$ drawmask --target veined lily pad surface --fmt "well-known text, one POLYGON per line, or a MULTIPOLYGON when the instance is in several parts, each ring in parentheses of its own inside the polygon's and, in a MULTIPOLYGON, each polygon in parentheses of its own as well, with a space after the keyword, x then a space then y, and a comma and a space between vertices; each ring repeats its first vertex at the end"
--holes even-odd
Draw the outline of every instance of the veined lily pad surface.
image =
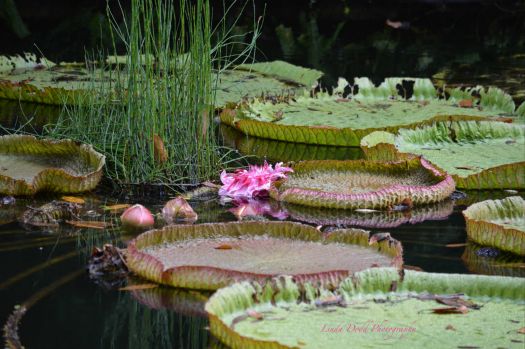
MULTIPOLYGON (((97 81, 93 81, 83 63, 64 63, 56 64, 44 58, 38 58, 30 53, 23 56, 16 56, 12 57, 0 56, 0 98, 11 99, 50 104, 61 104, 66 100, 73 104, 75 93, 81 93, 94 85, 110 82, 115 79, 116 74, 112 74, 108 71, 103 73, 97 72, 97 81)), ((263 94, 280 94, 306 88, 309 89, 323 74, 318 71, 300 67, 281 61, 247 64, 241 65, 232 70, 224 71, 216 82, 216 106, 220 107, 230 103, 239 103, 243 98, 259 96, 263 94)))
POLYGON ((282 277, 264 285, 246 282, 238 283, 218 291, 208 301, 205 308, 209 315, 211 333, 232 348, 374 348, 384 346, 396 348, 452 348, 493 347, 522 348, 524 335, 518 332, 525 324, 525 279, 518 278, 472 275, 438 274, 408 271, 401 274, 396 270, 388 268, 372 268, 355 274, 343 282, 335 292, 305 284, 293 282, 291 278, 282 277), (465 313, 447 314, 438 314, 439 309, 460 309, 465 313), (445 302, 466 305, 449 308, 445 302))
POLYGON ((369 246, 369 233, 362 230, 340 230, 325 236, 313 227, 291 222, 234 222, 210 224, 169 226, 159 230, 153 230, 140 235, 128 245, 127 263, 131 270, 140 276, 158 283, 185 288, 214 290, 240 280, 254 280, 263 281, 273 276, 284 274, 292 275, 299 280, 308 280, 333 288, 337 287, 338 283, 354 271, 362 270, 372 266, 402 266, 402 249, 400 243, 390 238, 369 246))
POLYGON ((396 132, 400 128, 414 128, 421 125, 447 120, 485 120, 490 117, 512 117, 518 120, 513 99, 497 88, 462 90, 458 89, 450 91, 448 99, 441 98, 429 79, 392 78, 387 79, 377 88, 366 78, 355 79, 353 87, 355 93, 343 98, 344 83, 336 89, 334 94, 320 93, 313 97, 308 93, 300 96, 260 98, 240 105, 234 112, 227 110, 221 114, 221 121, 249 135, 291 142, 346 146, 359 146, 361 139, 368 134, 378 130, 396 132), (481 96, 479 100, 472 96, 481 96))
POLYGON ((471 239, 479 244, 493 246, 502 250, 525 256, 525 200, 519 196, 515 196, 500 200, 489 200, 474 204, 467 208, 463 213, 466 223, 467 234, 471 239))
POLYGON ((386 209, 408 201, 412 204, 417 205, 439 202, 450 196, 455 187, 452 178, 446 174, 437 170, 421 157, 404 161, 387 163, 363 160, 333 161, 307 161, 298 163, 294 168, 294 172, 285 179, 275 182, 270 190, 270 195, 276 200, 309 206, 348 209, 386 209))
POLYGON ((385 132, 374 132, 362 140, 361 145, 368 159, 380 160, 389 160, 409 157, 413 155, 422 156, 430 162, 453 176, 457 187, 471 189, 490 189, 505 188, 520 189, 525 188, 525 125, 519 125, 496 122, 469 122, 438 123, 434 125, 413 130, 407 129, 400 130, 398 136, 385 132))
POLYGON ((350 210, 332 209, 330 210, 307 206, 281 203, 281 207, 291 218, 295 220, 312 224, 327 226, 355 226, 365 228, 394 228, 404 224, 416 224, 425 221, 446 220, 453 212, 454 202, 448 199, 437 203, 415 207, 408 211, 387 211, 379 210, 372 212, 361 212, 350 210))
POLYGON ((15 135, 0 136, 0 194, 17 195, 32 195, 40 191, 67 193, 76 193, 90 190, 96 187, 102 176, 102 171, 105 161, 105 157, 94 150, 91 146, 74 142, 70 140, 39 140, 32 136, 15 135))

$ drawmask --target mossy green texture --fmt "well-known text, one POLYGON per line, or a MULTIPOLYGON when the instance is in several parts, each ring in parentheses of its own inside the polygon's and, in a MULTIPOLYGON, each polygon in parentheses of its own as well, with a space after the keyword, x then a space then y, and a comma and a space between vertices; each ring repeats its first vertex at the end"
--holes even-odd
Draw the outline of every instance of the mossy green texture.
MULTIPOLYGON (((116 81, 117 74, 108 70, 104 72, 98 70, 94 73, 98 79, 93 79, 83 63, 64 63, 56 64, 43 58, 39 60, 35 55, 27 54, 23 57, 19 56, 13 57, 0 56, 0 98, 48 104, 75 103, 79 98, 74 96, 96 88, 101 84, 109 85, 110 81, 116 81)), ((244 98, 270 94, 275 95, 310 88, 323 74, 319 71, 297 66, 281 61, 259 63, 244 64, 230 70, 226 70, 217 76, 214 82, 215 90, 215 107, 222 107, 229 103, 238 103, 244 98)), ((124 73, 120 72, 121 79, 125 82, 124 73)))
POLYGON ((355 79, 354 89, 359 91, 345 99, 341 93, 330 94, 323 92, 313 96, 306 92, 302 95, 283 97, 262 97, 242 104, 232 113, 221 113, 221 121, 238 129, 242 132, 253 136, 291 142, 327 145, 348 146, 358 146, 363 137, 375 131, 386 131, 394 133, 401 128, 413 128, 441 121, 454 120, 485 120, 492 117, 512 117, 518 120, 513 99, 497 88, 484 89, 480 87, 474 90, 451 90, 449 99, 441 98, 429 79, 388 78, 381 85, 376 87, 366 78, 355 79), (473 107, 461 107, 459 104, 466 99, 473 101, 473 107), (410 93, 402 87, 409 81, 412 87, 410 93), (477 101, 473 95, 481 95, 477 101))
POLYGON ((294 172, 285 179, 273 183, 270 189, 270 196, 276 200, 308 206, 344 209, 387 209, 404 202, 419 205, 438 202, 448 198, 455 188, 454 182, 450 176, 435 169, 423 159, 416 158, 394 162, 388 162, 361 160, 352 160, 340 161, 334 160, 304 161, 293 166, 294 172))
POLYGON ((75 193, 87 191, 94 189, 101 179, 106 157, 95 151, 90 145, 82 144, 69 140, 52 140, 38 139, 32 136, 20 135, 8 135, 0 137, 0 194, 13 195, 32 195, 41 191, 63 193, 75 193))
POLYGON ((463 212, 466 222, 467 236, 478 244, 496 247, 502 250, 525 256, 525 200, 519 196, 514 196, 499 200, 488 200, 471 205, 463 212))
POLYGON ((369 246, 369 232, 356 229, 339 230, 324 236, 314 227, 291 222, 232 222, 194 225, 175 225, 143 233, 129 243, 127 251, 127 262, 130 270, 142 277, 161 284, 177 287, 206 290, 215 290, 241 280, 254 280, 262 282, 274 276, 289 273, 297 279, 321 284, 328 288, 334 289, 351 271, 364 270, 374 264, 402 267, 402 245, 393 239, 388 239, 369 246), (336 255, 341 259, 336 262, 332 255, 336 255), (273 243, 268 248, 268 242, 273 243))
POLYGON ((399 348, 504 347, 521 348, 523 337, 518 331, 525 325, 525 279, 519 278, 473 275, 439 274, 397 270, 388 268, 372 268, 354 274, 341 283, 340 287, 334 292, 307 284, 296 283, 290 277, 279 277, 263 285, 247 282, 239 283, 217 291, 204 306, 209 316, 211 333, 231 348, 356 348, 385 346, 399 348), (430 294, 448 295, 459 293, 465 294, 465 298, 481 306, 481 309, 468 309, 467 314, 436 314, 432 310, 448 307, 433 300, 423 300, 430 294), (329 304, 329 300, 342 299, 333 305, 323 305, 323 298, 329 304))
POLYGON ((361 142, 361 146, 367 158, 375 160, 392 160, 406 158, 414 155, 422 156, 434 165, 452 175, 458 188, 473 189, 520 189, 525 188, 525 125, 493 122, 458 121, 460 122, 443 122, 413 130, 402 128, 397 136, 384 132, 375 132, 364 138, 361 142))

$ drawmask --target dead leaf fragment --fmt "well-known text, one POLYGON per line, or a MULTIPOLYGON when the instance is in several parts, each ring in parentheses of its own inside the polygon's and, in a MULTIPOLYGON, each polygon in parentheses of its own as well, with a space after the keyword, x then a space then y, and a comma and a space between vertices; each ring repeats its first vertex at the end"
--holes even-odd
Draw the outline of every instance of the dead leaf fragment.
POLYGON ((264 315, 254 310, 249 309, 249 310, 246 311, 246 315, 247 313, 248 317, 253 318, 257 320, 262 320, 264 317, 264 315))
POLYGON ((80 204, 84 204, 85 202, 85 200, 81 198, 72 196, 63 196, 62 195, 61 200, 72 203, 80 204))
POLYGON ((118 289, 121 291, 130 291, 139 290, 150 289, 159 287, 159 285, 157 284, 151 283, 148 283, 144 284, 131 285, 124 287, 118 289))
POLYGON ((450 324, 446 326, 445 329, 447 330, 451 330, 456 331, 456 328, 450 324))
POLYGON ((112 213, 116 213, 120 211, 122 211, 132 206, 129 204, 114 204, 116 205, 102 206, 102 209, 106 211, 110 211, 112 213))
POLYGON ((458 102, 459 107, 466 108, 472 108, 473 106, 473 101, 469 99, 463 99, 458 102))
POLYGON ((467 246, 467 243, 453 243, 451 244, 446 244, 445 246, 449 248, 457 248, 467 246))
POLYGON ((225 243, 223 244, 221 244, 215 247, 214 248, 214 249, 221 250, 230 250, 234 248, 235 247, 229 244, 225 243))
POLYGON ((65 222, 76 227, 81 228, 85 228, 98 229, 102 230, 110 226, 111 226, 111 224, 107 222, 99 221, 70 221, 68 220, 65 222))
POLYGON ((433 313, 442 315, 443 314, 464 314, 468 313, 468 309, 466 306, 462 305, 463 306, 456 307, 438 308, 432 309, 432 311, 433 313))
POLYGON ((525 334, 525 327, 523 327, 519 329, 516 331, 521 334, 525 334))
POLYGON ((154 158, 156 162, 161 164, 167 162, 168 158, 168 154, 165 148, 164 143, 162 139, 159 135, 155 134, 154 134, 153 138, 154 148, 154 158))

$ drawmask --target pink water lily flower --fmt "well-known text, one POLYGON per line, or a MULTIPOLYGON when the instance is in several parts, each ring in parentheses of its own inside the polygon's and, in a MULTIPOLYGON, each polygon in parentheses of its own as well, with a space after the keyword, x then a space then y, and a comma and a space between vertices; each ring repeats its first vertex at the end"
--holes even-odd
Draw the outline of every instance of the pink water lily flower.
POLYGON ((219 195, 234 197, 263 197, 268 196, 268 192, 270 188, 271 183, 279 179, 286 178, 286 173, 294 171, 291 168, 282 166, 282 162, 275 164, 275 169, 265 161, 264 166, 251 165, 248 170, 244 169, 238 170, 234 173, 227 174, 225 170, 221 174, 221 180, 223 184, 219 191, 219 195))

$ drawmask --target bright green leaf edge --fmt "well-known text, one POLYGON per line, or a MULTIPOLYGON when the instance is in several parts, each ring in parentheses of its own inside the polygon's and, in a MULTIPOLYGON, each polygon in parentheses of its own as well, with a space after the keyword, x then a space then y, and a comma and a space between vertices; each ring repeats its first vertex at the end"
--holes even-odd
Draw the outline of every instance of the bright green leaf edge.
MULTIPOLYGON (((246 349, 319 347, 320 343, 298 343, 290 344, 291 338, 276 338, 275 333, 264 333, 265 340, 238 333, 232 326, 231 319, 238 315, 246 314, 246 310, 255 308, 266 311, 271 315, 272 309, 284 309, 303 304, 308 305, 315 301, 319 296, 328 298, 334 295, 340 295, 348 303, 404 295, 415 295, 424 293, 437 294, 453 294, 462 293, 476 301, 495 303, 496 310, 499 304, 512 303, 514 307, 523 306, 525 299, 525 279, 508 277, 476 275, 427 273, 407 270, 401 271, 391 268, 372 268, 354 274, 343 281, 335 292, 309 284, 297 283, 292 278, 284 276, 277 278, 263 285, 247 282, 237 283, 217 291, 206 304, 205 308, 209 317, 211 333, 231 348, 241 348, 246 349)), ((424 316, 430 316, 437 325, 446 322, 452 325, 463 315, 438 315, 427 312, 424 316)), ((465 336, 449 331, 447 341, 464 341, 465 336)), ((321 309, 314 310, 322 313, 323 321, 329 323, 333 313, 321 309)), ((353 342, 348 339, 340 346, 334 346, 341 343, 331 342, 332 348, 348 348, 353 342)), ((320 331, 322 324, 313 324, 314 328, 309 328, 305 320, 304 331, 320 331)), ((422 344, 433 340, 423 334, 415 339, 422 344)), ((433 301, 428 301, 429 310, 442 307, 433 301)), ((279 326, 286 329, 286 317, 278 321, 279 326)), ((469 319, 475 321, 476 317, 475 310, 471 310, 469 319)), ((393 343, 395 347, 406 347, 406 342, 393 343)), ((366 345, 372 345, 372 337, 365 337, 366 345)), ((505 325, 505 330, 514 328, 509 323, 505 325)), ((473 338, 484 334, 469 334, 473 338)), ((502 314, 495 313, 490 316, 497 317, 502 314)), ((416 330, 411 336, 419 336, 416 330)), ((381 307, 393 306, 387 303, 381 307)), ((252 324, 258 324, 254 318, 252 324)), ((350 317, 345 321, 353 321, 350 317)))
POLYGON ((361 143, 361 147, 368 159, 387 161, 405 159, 414 156, 423 156, 435 166, 452 175, 458 188, 471 189, 525 189, 525 125, 493 122, 459 121, 449 123, 443 122, 413 130, 409 129, 401 129, 397 136, 391 133, 378 131, 364 137, 361 143), (450 149, 450 153, 439 154, 445 149, 450 149))
POLYGON ((518 255, 525 256, 525 200, 517 195, 500 200, 488 200, 477 203, 470 206, 462 212, 466 222, 467 236, 478 244, 496 247, 502 250, 514 253, 518 255))

